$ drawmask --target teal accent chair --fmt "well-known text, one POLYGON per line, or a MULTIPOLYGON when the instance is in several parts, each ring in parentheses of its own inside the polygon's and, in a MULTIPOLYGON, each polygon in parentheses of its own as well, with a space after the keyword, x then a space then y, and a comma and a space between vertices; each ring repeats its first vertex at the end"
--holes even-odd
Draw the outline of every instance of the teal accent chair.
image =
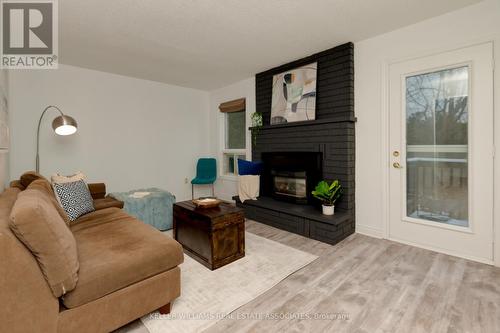
POLYGON ((216 181, 217 175, 216 158, 200 158, 197 163, 197 168, 196 177, 191 180, 192 188, 192 197, 194 200, 194 185, 205 185, 212 184, 212 196, 214 196, 214 182, 216 181))

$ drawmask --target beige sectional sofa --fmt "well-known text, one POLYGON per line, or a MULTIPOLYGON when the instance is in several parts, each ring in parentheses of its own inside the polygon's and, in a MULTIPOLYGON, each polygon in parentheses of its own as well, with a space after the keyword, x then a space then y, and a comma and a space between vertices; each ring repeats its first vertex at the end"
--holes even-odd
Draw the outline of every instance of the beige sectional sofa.
MULTIPOLYGON (((39 175, 32 179, 16 182, 0 195, 0 305, 0 332, 109 332, 157 309, 168 312, 171 304, 180 294, 180 265, 183 261, 182 247, 174 240, 127 214, 108 199, 101 208, 70 223, 64 219, 49 182, 39 175)), ((97 187, 102 192, 103 185, 97 187)))

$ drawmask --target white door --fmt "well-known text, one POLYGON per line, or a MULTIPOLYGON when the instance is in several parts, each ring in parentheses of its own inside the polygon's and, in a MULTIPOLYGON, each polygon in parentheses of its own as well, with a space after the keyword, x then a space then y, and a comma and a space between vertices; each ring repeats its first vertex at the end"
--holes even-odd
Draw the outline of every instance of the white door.
POLYGON ((491 42, 445 53, 392 64, 389 68, 389 164, 389 239, 486 263, 492 263, 493 259, 493 50, 491 42))

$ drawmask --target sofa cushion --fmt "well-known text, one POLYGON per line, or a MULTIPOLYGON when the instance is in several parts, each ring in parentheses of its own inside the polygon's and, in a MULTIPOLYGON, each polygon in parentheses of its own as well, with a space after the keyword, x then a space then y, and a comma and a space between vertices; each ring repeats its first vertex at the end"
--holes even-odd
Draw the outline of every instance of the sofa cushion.
POLYGON ((14 180, 10 182, 9 187, 14 188, 16 188, 22 191, 23 190, 25 190, 25 187, 21 184, 20 180, 14 180))
POLYGON ((66 224, 69 225, 70 221, 66 213, 62 207, 57 200, 53 189, 48 180, 44 179, 39 179, 30 183, 27 189, 31 189, 39 191, 49 199, 57 210, 59 214, 66 224))
POLYGON ((78 279, 77 273, 79 266, 76 243, 72 233, 59 214, 50 197, 45 193, 36 189, 27 189, 19 194, 10 215, 10 228, 18 238, 32 253, 36 259, 45 278, 54 296, 59 297, 74 288, 78 279))
POLYGON ((34 171, 28 171, 21 175, 20 179, 19 180, 21 185, 25 188, 27 188, 31 183, 32 182, 39 179, 43 179, 48 181, 45 177, 38 173, 34 171))
POLYGON ((53 184, 54 190, 58 200, 66 213, 70 221, 74 221, 79 217, 95 210, 93 204, 93 200, 86 183, 82 180, 78 180, 78 181, 60 184, 56 183, 53 184))
POLYGON ((175 267, 183 262, 183 254, 181 245, 174 240, 117 208, 108 208, 90 213, 80 218, 71 225, 71 229, 78 243, 80 267, 78 284, 74 290, 64 296, 63 302, 66 307, 73 308, 85 304, 140 281, 166 271, 175 267))
POLYGON ((124 206, 124 202, 113 198, 111 197, 104 197, 106 198, 98 199, 94 199, 93 203, 94 205, 95 210, 99 210, 112 207, 121 208, 125 207, 124 206))
POLYGON ((51 176, 51 180, 52 184, 56 183, 60 184, 78 181, 79 180, 84 180, 85 182, 86 176, 80 171, 79 171, 75 173, 75 174, 67 176, 62 175, 58 173, 54 174, 51 176))

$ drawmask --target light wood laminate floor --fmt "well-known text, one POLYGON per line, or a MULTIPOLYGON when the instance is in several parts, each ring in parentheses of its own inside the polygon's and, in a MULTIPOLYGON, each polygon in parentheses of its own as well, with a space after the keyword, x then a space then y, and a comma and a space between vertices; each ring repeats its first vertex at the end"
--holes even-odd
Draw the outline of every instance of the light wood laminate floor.
MULTIPOLYGON (((333 246, 309 239, 248 220, 246 230, 258 235, 319 256, 317 260, 291 275, 276 286, 232 313, 233 318, 255 316, 284 317, 288 319, 225 319, 206 330, 207 333, 222 332, 500 332, 500 268, 474 262, 406 245, 356 234, 333 246), (330 315, 340 314, 339 318, 326 320, 305 318, 318 313, 330 315)), ((119 332, 148 333, 139 320, 123 327, 119 332)))

